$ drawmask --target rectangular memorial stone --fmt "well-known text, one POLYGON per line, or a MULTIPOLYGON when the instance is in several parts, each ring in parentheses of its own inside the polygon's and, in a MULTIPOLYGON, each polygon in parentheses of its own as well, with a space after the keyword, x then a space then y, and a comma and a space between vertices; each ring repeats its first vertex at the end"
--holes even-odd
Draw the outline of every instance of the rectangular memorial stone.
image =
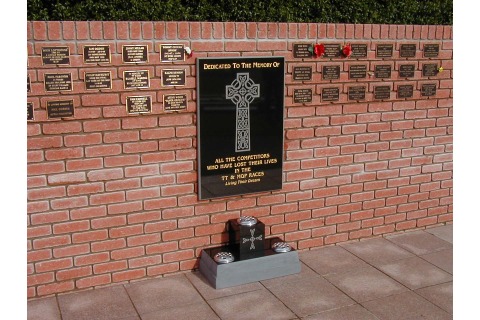
POLYGON ((97 72, 85 72, 84 76, 85 82, 85 86, 86 90, 112 89, 112 85, 111 72, 109 71, 101 71, 97 72))
POLYGON ((351 100, 365 100, 366 88, 365 86, 355 86, 353 87, 349 87, 348 90, 348 99, 351 100))
POLYGON ((183 44, 160 44, 160 58, 161 62, 169 62, 184 61, 185 59, 185 49, 183 44))
POLYGON ((326 102, 327 101, 338 101, 339 99, 339 88, 337 87, 333 87, 331 88, 322 88, 322 101, 326 102))
POLYGON ((73 100, 61 100, 57 101, 48 101, 47 104, 47 115, 48 119, 74 117, 74 109, 73 100))
POLYGON ((399 77, 404 78, 412 78, 414 77, 415 69, 415 64, 405 64, 399 66, 399 77))
POLYGON ((56 91, 72 91, 72 77, 71 73, 67 73, 49 74, 46 73, 44 76, 44 85, 45 91, 49 92, 56 91))
POLYGON ((421 95, 424 96, 434 96, 436 93, 436 84, 423 84, 421 87, 421 95))
POLYGON ((361 79, 366 78, 367 72, 367 65, 365 64, 361 64, 363 65, 351 65, 349 68, 349 78, 352 79, 361 79))
POLYGON ((298 81, 307 81, 312 79, 312 67, 310 66, 297 66, 293 68, 293 80, 298 81))
POLYGON ((376 64, 374 74, 375 72, 375 78, 383 79, 386 78, 390 78, 391 76, 391 70, 392 66, 390 65, 377 65, 376 64))
POLYGON ((339 79, 340 75, 340 66, 336 65, 337 66, 323 66, 322 69, 322 79, 325 80, 335 80, 339 79))
POLYGON ((83 53, 83 57, 84 63, 89 64, 106 63, 110 63, 111 59, 111 56, 110 49, 109 45, 85 45, 84 48, 83 53))
POLYGON ((400 57, 404 58, 415 57, 416 55, 416 44, 401 44, 400 47, 400 57))
POLYGON ((311 58, 313 55, 313 51, 309 51, 309 47, 311 47, 311 44, 303 43, 295 43, 297 44, 293 44, 293 52, 294 58, 311 58))
POLYGON ((294 103, 307 103, 312 102, 312 89, 294 89, 294 103))
POLYGON ((151 96, 128 96, 130 97, 126 97, 126 109, 128 114, 133 114, 150 113, 152 110, 152 105, 151 96))
POLYGON ((390 99, 391 87, 389 86, 375 86, 374 89, 374 99, 379 100, 381 100, 390 99))
POLYGON ((253 57, 215 58, 197 58, 198 147, 199 199, 208 199, 282 189, 284 92, 285 84, 284 78, 285 66, 284 57, 253 57))
POLYGON ((425 43, 423 53, 424 51, 424 56, 425 58, 438 57, 439 53, 439 44, 426 44, 425 43))
POLYGON ((413 85, 399 85, 397 88, 397 97, 400 98, 409 98, 413 97, 413 85))
POLYGON ((393 54, 393 44, 378 44, 376 50, 376 57, 379 58, 391 58, 393 54))

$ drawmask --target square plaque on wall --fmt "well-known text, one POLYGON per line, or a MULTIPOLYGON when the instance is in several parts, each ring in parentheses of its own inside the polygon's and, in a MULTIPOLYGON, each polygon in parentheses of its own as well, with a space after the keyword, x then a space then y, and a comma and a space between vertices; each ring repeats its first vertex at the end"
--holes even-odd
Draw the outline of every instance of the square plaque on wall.
POLYGON ((285 83, 285 64, 284 57, 251 57, 217 58, 197 58, 197 87, 198 149, 199 199, 209 199, 282 189, 284 93, 285 83))

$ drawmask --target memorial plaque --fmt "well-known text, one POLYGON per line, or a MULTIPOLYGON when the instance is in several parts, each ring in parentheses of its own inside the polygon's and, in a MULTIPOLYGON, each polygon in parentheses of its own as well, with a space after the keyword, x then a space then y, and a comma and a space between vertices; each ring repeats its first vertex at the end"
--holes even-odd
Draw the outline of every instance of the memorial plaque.
POLYGON ((148 62, 148 46, 146 45, 123 45, 122 48, 122 58, 124 63, 143 63, 148 62))
POLYGON ((313 49, 311 53, 308 48, 312 46, 311 44, 300 43, 296 43, 298 44, 293 44, 293 52, 294 58, 311 58, 313 55, 313 49))
POLYGON ((329 101, 338 101, 339 99, 339 88, 337 87, 334 87, 330 88, 322 88, 322 94, 321 94, 323 103, 324 102, 329 101))
POLYGON ((325 80, 334 80, 339 79, 340 75, 340 66, 336 65, 338 66, 323 66, 322 69, 322 79, 325 80))
POLYGON ((160 54, 161 62, 167 62, 184 61, 185 59, 185 52, 184 45, 182 44, 160 44, 160 54))
POLYGON ((69 65, 70 63, 70 52, 69 47, 42 47, 41 49, 41 53, 42 61, 43 65, 69 65))
POLYGON ((126 109, 128 114, 133 114, 150 113, 152 110, 152 105, 151 96, 128 96, 130 97, 126 97, 126 109))
POLYGON ((207 199, 282 189, 283 137, 285 75, 285 64, 284 57, 250 57, 212 58, 197 58, 197 79, 198 147, 199 199, 207 199))
POLYGON ((390 78, 391 76, 391 65, 376 65, 375 68, 375 78, 390 78))
POLYGON ((400 98, 409 98, 413 97, 413 85, 398 85, 397 90, 397 97, 400 98))
POLYGON ((163 69, 162 72, 162 86, 184 86, 186 81, 186 70, 184 69, 163 69))
POLYGON ((374 99, 380 100, 389 99, 390 99, 391 87, 389 86, 375 86, 374 89, 374 99))
POLYGON ((365 100, 366 88, 365 86, 355 86, 353 87, 349 87, 348 90, 348 99, 351 100, 365 100))
POLYGON ((85 72, 84 76, 85 82, 85 86, 86 90, 112 89, 112 85, 111 72, 109 71, 101 71, 97 72, 85 72))
POLYGON ((44 85, 45 91, 49 92, 56 91, 71 91, 72 89, 72 78, 71 73, 48 74, 46 74, 48 73, 44 74, 44 85))
POLYGON ((404 65, 400 65, 399 68, 399 77, 406 78, 410 78, 414 77, 415 71, 415 64, 406 64, 404 65))
POLYGON ((400 47, 400 57, 405 58, 415 57, 416 55, 416 44, 401 44, 400 47))
POLYGON ((363 58, 367 57, 368 48, 366 44, 351 44, 352 50, 351 58, 363 58))
POLYGON ((312 78, 312 67, 308 66, 298 66, 293 68, 293 80, 300 81, 311 80, 312 78))
POLYGON ((34 120, 34 110, 33 103, 31 102, 27 102, 27 121, 31 121, 34 120))
POLYGON ((365 64, 361 65, 350 65, 349 70, 349 78, 352 79, 359 79, 366 78, 367 72, 367 65, 365 64))
POLYGON ((393 53, 393 44, 378 44, 376 50, 376 57, 379 58, 388 58, 392 57, 393 53))
POLYGON ((294 89, 293 93, 294 99, 294 103, 307 103, 312 102, 312 89, 294 89))
POLYGON ((84 63, 89 64, 106 63, 110 63, 111 59, 111 56, 110 49, 109 45, 86 45, 84 46, 83 55, 83 59, 84 63))
POLYGON ((426 44, 425 43, 423 53, 424 51, 424 56, 425 58, 430 57, 438 57, 439 53, 439 44, 426 44))
POLYGON ((434 96, 436 93, 436 84, 423 84, 421 87, 421 95, 424 96, 434 96))
POLYGON ((47 115, 48 119, 74 117, 74 109, 73 100, 60 100, 58 101, 47 101, 47 115))
POLYGON ((31 84, 29 75, 27 75, 27 93, 30 93, 31 91, 31 84))
POLYGON ((340 57, 341 52, 341 48, 340 44, 324 44, 325 51, 323 57, 328 58, 335 58, 340 57))
POLYGON ((163 99, 164 111, 178 111, 187 109, 187 95, 185 94, 171 94, 167 95, 163 95, 163 99))
POLYGON ((425 77, 436 76, 438 73, 438 67, 436 63, 434 64, 423 64, 422 69, 422 76, 425 77))
POLYGON ((149 70, 132 70, 128 71, 124 71, 123 75, 124 83, 124 89, 137 89, 148 88, 150 87, 149 76, 149 70))

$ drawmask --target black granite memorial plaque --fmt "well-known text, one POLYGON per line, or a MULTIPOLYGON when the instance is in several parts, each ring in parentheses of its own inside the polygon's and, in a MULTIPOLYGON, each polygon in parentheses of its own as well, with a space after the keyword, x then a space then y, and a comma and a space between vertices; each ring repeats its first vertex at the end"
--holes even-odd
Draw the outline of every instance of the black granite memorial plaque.
POLYGON ((148 62, 148 45, 123 45, 122 48, 122 58, 124 63, 144 63, 148 62))
POLYGON ((311 48, 309 52, 309 48, 313 47, 312 46, 311 44, 301 43, 295 43, 297 44, 293 44, 293 52, 294 58, 311 58, 313 55, 313 51, 311 48))
POLYGON ((336 65, 338 66, 323 66, 322 69, 322 79, 325 80, 335 80, 339 79, 340 75, 340 66, 336 65))
POLYGON ((69 47, 42 47, 41 49, 41 53, 42 61, 43 65, 69 65, 70 63, 70 52, 69 47))
POLYGON ((368 49, 366 44, 351 44, 352 50, 351 58, 366 58, 367 56, 367 51, 368 49))
POLYGON ((184 61, 185 59, 185 49, 183 44, 160 44, 160 58, 161 62, 167 62, 184 61))
POLYGON ((85 72, 84 76, 85 82, 85 86, 86 90, 112 89, 112 85, 111 72, 109 71, 100 71, 96 72, 85 72))
POLYGON ((85 64, 110 63, 111 59, 111 56, 110 49, 109 45, 86 45, 84 46, 83 55, 83 59, 85 64))
POLYGON ((400 98, 409 98, 413 97, 413 85, 399 85, 397 88, 397 97, 400 98))
POLYGON ((294 89, 293 95, 294 97, 294 103, 308 103, 312 102, 312 89, 294 89))
POLYGON ((361 79, 366 78, 367 72, 367 66, 366 64, 363 64, 359 65, 350 65, 349 70, 349 78, 352 79, 361 79))
POLYGON ((393 44, 378 44, 376 48, 376 57, 379 58, 391 58, 393 54, 393 44))
POLYGON ((423 52, 425 58, 438 57, 439 53, 439 44, 426 44, 425 43, 423 52))
POLYGON ((137 89, 148 88, 150 87, 150 83, 149 70, 132 70, 128 71, 124 71, 123 75, 124 85, 124 89, 137 89))
POLYGON ((374 89, 374 99, 379 100, 391 99, 390 98, 391 86, 375 86, 374 89))
POLYGON ((284 91, 284 81, 285 63, 283 57, 239 57, 237 58, 197 58, 197 81, 198 147, 199 199, 215 198, 282 189, 284 91))
POLYGON ((416 55, 416 44, 401 44, 400 47, 400 57, 404 58, 408 58, 415 57, 416 55))
POLYGON ((414 77, 415 69, 415 65, 413 64, 405 64, 399 66, 399 77, 404 78, 410 78, 414 77))
POLYGON ((422 84, 421 89, 421 95, 424 96, 434 96, 436 93, 436 84, 422 84))
POLYGON ((72 89, 72 77, 71 73, 67 73, 49 74, 46 73, 44 76, 44 85, 45 91, 49 92, 56 91, 71 91, 72 89))
POLYGON ((298 81, 307 81, 312 79, 312 67, 310 66, 297 66, 293 68, 293 80, 298 81))
POLYGON ((34 120, 34 110, 33 103, 31 102, 27 102, 27 121, 31 121, 34 120))
POLYGON ((375 78, 383 79, 386 78, 390 78, 391 76, 391 72, 392 66, 390 65, 376 65, 375 68, 374 75, 375 73, 375 78))
POLYGON ((162 79, 162 86, 184 86, 186 81, 186 70, 184 69, 164 69, 163 68, 161 77, 162 79))
POLYGON ((48 119, 61 118, 74 117, 74 109, 73 100, 59 100, 57 101, 48 101, 47 104, 47 115, 48 119))
POLYGON ((422 67, 422 76, 425 77, 436 76, 438 72, 438 67, 436 63, 432 64, 423 64, 422 67))
POLYGON ((353 87, 349 87, 348 90, 348 99, 351 100, 365 100, 366 88, 365 86, 355 86, 353 87))
POLYGON ((151 96, 128 96, 130 97, 126 97, 126 109, 128 114, 133 114, 150 113, 152 110, 152 103, 151 96))
POLYGON ((341 53, 341 48, 340 44, 324 44, 325 51, 323 57, 328 58, 335 58, 340 57, 341 53))
POLYGON ((187 109, 187 98, 186 94, 170 94, 168 95, 163 95, 163 102, 164 110, 167 111, 178 111, 187 109))
POLYGON ((338 101, 339 99, 339 88, 337 87, 333 87, 329 88, 322 88, 322 94, 321 94, 323 103, 324 102, 329 101, 338 101))

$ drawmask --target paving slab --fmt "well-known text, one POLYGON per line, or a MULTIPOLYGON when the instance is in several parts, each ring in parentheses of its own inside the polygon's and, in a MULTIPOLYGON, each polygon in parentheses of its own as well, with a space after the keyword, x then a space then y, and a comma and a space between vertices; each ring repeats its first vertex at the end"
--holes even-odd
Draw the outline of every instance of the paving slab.
POLYGON ((421 230, 419 231, 414 231, 388 236, 387 235, 386 239, 403 248, 417 255, 422 255, 435 252, 441 250, 452 249, 453 247, 452 243, 446 241, 439 238, 435 236, 430 233, 421 230))
POLYGON ((27 306, 27 320, 61 320, 60 312, 58 306, 57 301, 55 297, 48 297, 50 298, 45 298, 34 300, 28 301, 27 306))
POLYGON ((438 226, 438 227, 427 228, 425 231, 433 235, 434 235, 443 240, 453 244, 453 224, 449 224, 451 225, 438 226))
POLYGON ((61 295, 57 297, 59 303, 62 320, 128 320, 140 319, 125 289, 121 284, 115 286, 102 288, 75 293, 71 294, 61 295))
POLYGON ((378 320, 380 319, 360 305, 356 305, 348 306, 328 311, 319 313, 302 318, 304 320, 378 320))
POLYGON ((197 303, 185 305, 178 305, 170 308, 166 308, 146 314, 142 314, 141 319, 144 320, 215 320, 220 319, 206 302, 200 302, 202 303, 197 303))
POLYGON ((375 238, 342 245, 340 246, 342 247, 361 259, 373 265, 383 264, 415 256, 414 254, 383 238, 375 238))
POLYGON ((443 250, 428 254, 419 256, 423 259, 447 272, 451 274, 453 274, 453 249, 446 249, 448 250, 443 250))
POLYGON ((366 263, 345 249, 339 246, 328 246, 330 247, 325 247, 308 251, 300 252, 299 255, 300 260, 317 273, 321 275, 337 272, 342 272, 348 270, 352 270, 366 265, 366 263))
POLYGON ((447 283, 441 284, 415 290, 415 292, 447 312, 453 315, 453 285, 452 281, 447 283))

